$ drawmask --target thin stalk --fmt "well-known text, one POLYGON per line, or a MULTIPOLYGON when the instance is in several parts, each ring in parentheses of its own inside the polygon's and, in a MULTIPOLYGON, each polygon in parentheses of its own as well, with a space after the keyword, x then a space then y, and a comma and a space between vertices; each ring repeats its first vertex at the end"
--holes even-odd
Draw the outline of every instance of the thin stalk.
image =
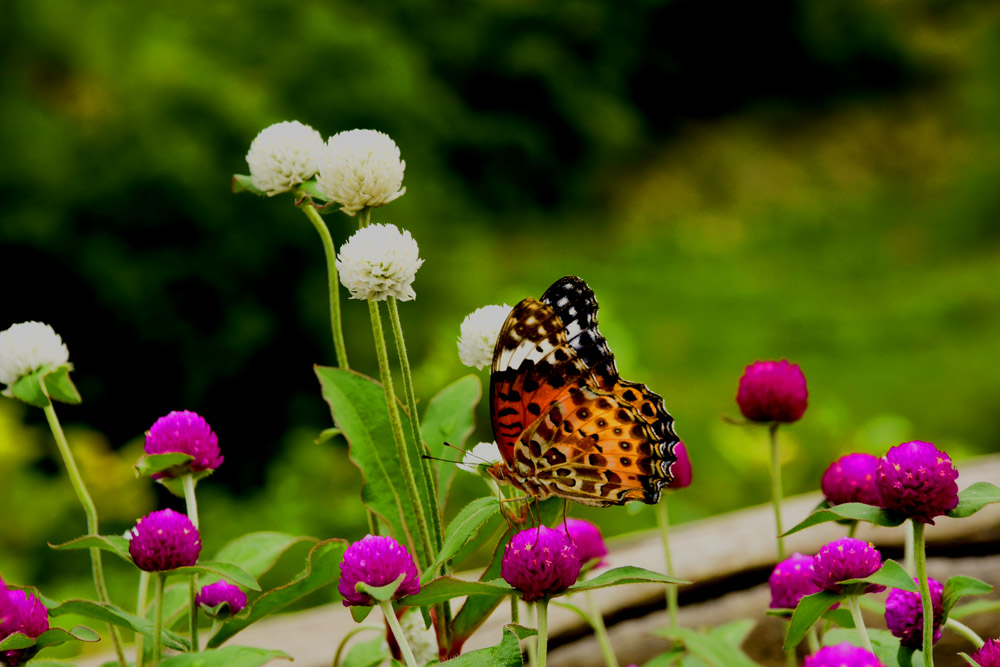
POLYGON ((952 618, 948 618, 945 622, 944 626, 962 637, 971 643, 977 649, 983 646, 984 642, 975 631, 962 623, 952 618))
MULTIPOLYGON (((189 627, 191 642, 191 650, 197 653, 200 649, 198 619, 198 607, 196 601, 198 589, 198 577, 195 573, 189 577, 189 627)), ((199 528, 198 508, 195 491, 196 483, 193 474, 189 473, 181 476, 188 517, 197 531, 199 528)))
POLYGON ((819 651, 821 647, 816 626, 815 623, 809 630, 807 636, 807 640, 810 653, 815 653, 819 651))
POLYGON ((584 595, 587 605, 590 618, 590 623, 594 630, 595 636, 601 649, 607 667, 618 667, 618 662, 611 645, 602 614, 597 606, 590 590, 585 590, 584 595))
MULTIPOLYGON (((669 518, 666 493, 656 505, 656 513, 666 561, 666 575, 673 577, 674 573, 672 558, 669 542, 669 518)), ((678 593, 676 585, 667 585, 666 590, 666 595, 669 623, 669 627, 674 628, 678 627, 678 593)))
POLYGON ((854 538, 859 525, 859 521, 853 520, 848 523, 848 529, 847 538, 854 538))
POLYGON ((511 624, 519 624, 519 597, 516 595, 510 595, 511 617, 511 624))
POLYGON ((186 512, 189 519, 196 529, 200 530, 197 503, 195 492, 196 483, 193 474, 188 473, 181 476, 182 483, 186 505, 186 512))
POLYGON ((774 507, 777 535, 778 559, 782 561, 785 557, 784 545, 782 536, 781 501, 783 496, 781 478, 781 468, 777 432, 779 424, 774 421, 769 427, 769 431, 771 447, 771 457, 772 499, 774 507))
MULTIPOLYGON (((143 570, 140 574, 137 599, 136 614, 139 617, 145 619, 146 604, 150 577, 150 572, 143 570)), ((144 636, 142 633, 136 633, 135 638, 136 658, 135 663, 137 667, 143 667, 144 663, 144 656, 143 652, 144 636)))
POLYGON ((405 663, 408 667, 417 667, 415 658, 400 625, 390 602, 387 601, 379 603, 390 629, 398 644, 403 655, 405 663))
POLYGON ((198 606, 196 602, 197 594, 198 590, 197 575, 191 575, 189 578, 189 597, 190 603, 189 608, 189 612, 191 647, 191 652, 199 652, 200 648, 198 619, 198 606))
POLYGON ((847 600, 855 625, 864 648, 870 652, 874 653, 873 648, 864 623, 860 606, 858 595, 848 595, 847 600))
POLYGON ((163 572, 156 572, 154 626, 152 666, 156 667, 160 661, 162 650, 163 605, 164 587, 166 576, 163 572))
POLYGON ((535 603, 537 614, 537 632, 537 667, 545 667, 547 655, 547 612, 548 598, 543 598, 535 603))
MULTIPOLYGON (((393 434, 396 450, 408 496, 416 518, 420 538, 424 553, 429 559, 435 552, 430 533, 424 513, 425 509, 418 492, 412 464, 409 457, 392 383, 391 370, 389 366, 387 348, 377 301, 368 300, 369 307, 381 380, 383 384, 389 419, 393 434)), ((421 570, 428 564, 417 558, 421 570)))
POLYGON ((933 667, 933 615, 932 604, 926 568, 926 563, 924 523, 911 520, 913 539, 913 552, 922 605, 923 617, 923 637, 922 648, 924 667, 933 667))
MULTIPOLYGON (((529 640, 527 643, 528 664, 532 667, 537 667, 538 661, 538 656, 537 651, 538 645, 537 639, 533 641, 529 640)), ((538 628, 538 618, 537 605, 530 603, 526 603, 526 612, 529 617, 529 621, 533 622, 538 628)))
POLYGON ((316 209, 310 203, 303 203, 301 208, 319 234, 323 245, 328 271, 328 284, 331 328, 337 363, 338 368, 349 369, 345 343, 343 335, 340 303, 339 280, 336 265, 336 254, 332 237, 326 224, 316 209))
MULTIPOLYGON (((54 403, 50 400, 43 410, 75 493, 86 515, 88 534, 99 535, 99 524, 96 508, 86 486, 54 409, 54 403)), ((101 550, 91 547, 92 574, 99 601, 110 604, 110 596, 107 589, 103 568, 101 550)), ((113 625, 109 624, 110 635, 118 663, 122 667, 126 667, 127 663, 118 629, 113 625)))
MULTIPOLYGON (((914 531, 904 526, 904 552, 903 565, 905 570, 912 576, 916 576, 916 567, 914 553, 914 531)), ((907 524, 913 524, 913 519, 907 519, 907 524)))
POLYGON ((785 661, 786 667, 797 667, 797 661, 796 648, 793 647, 784 651, 785 655, 785 661))

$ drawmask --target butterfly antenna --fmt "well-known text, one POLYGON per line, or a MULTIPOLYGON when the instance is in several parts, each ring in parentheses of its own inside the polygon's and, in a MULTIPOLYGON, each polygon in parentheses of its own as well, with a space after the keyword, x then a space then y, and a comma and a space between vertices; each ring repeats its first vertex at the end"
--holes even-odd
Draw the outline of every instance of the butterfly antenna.
POLYGON ((462 462, 461 460, 455 461, 447 459, 435 457, 431 455, 427 454, 422 454, 421 458, 435 461, 444 462, 454 464, 459 464, 462 462))

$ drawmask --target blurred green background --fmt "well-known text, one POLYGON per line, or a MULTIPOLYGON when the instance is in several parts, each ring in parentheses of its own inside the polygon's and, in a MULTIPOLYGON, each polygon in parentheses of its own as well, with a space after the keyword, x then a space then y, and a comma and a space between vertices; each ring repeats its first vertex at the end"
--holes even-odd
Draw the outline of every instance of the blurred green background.
MULTIPOLYGON (((169 410, 192 409, 207 417, 219 436, 226 464, 199 489, 206 554, 243 531, 270 529, 352 539, 365 530, 357 477, 342 442, 313 444, 330 419, 311 366, 332 363, 323 255, 316 233, 287 196, 263 199, 228 192, 253 137, 268 124, 297 118, 327 135, 356 127, 381 129, 395 139, 407 163, 405 196, 373 216, 411 230, 426 261, 416 279, 417 300, 400 306, 421 401, 464 374, 454 346, 463 317, 483 305, 537 296, 563 274, 583 276, 601 300, 600 321, 624 376, 662 393, 695 464, 695 485, 670 500, 679 522, 767 500, 766 433, 725 424, 743 367, 757 359, 787 358, 801 364, 810 385, 810 408, 801 422, 784 431, 786 492, 812 491, 830 460, 855 449, 879 454, 906 438, 929 439, 961 459, 999 449, 1000 370, 1000 4, 986 0, 784 0, 753 4, 738 0, 394 1, 129 3, 118 0, 13 1, 0 5, 0 263, 5 275, 0 328, 28 319, 50 322, 67 342, 84 404, 58 408, 97 498, 105 532, 122 532, 149 509, 181 504, 131 475, 144 431, 169 410)), ((0 398, 0 571, 12 582, 37 584, 50 594, 89 592, 87 556, 50 552, 46 546, 81 534, 84 524, 39 411, 0 398)), ((344 308, 352 367, 377 375, 366 307, 351 301, 344 308)), ((614 533, 654 525, 653 513, 616 509, 576 511, 614 533)), ((356 222, 338 213, 328 219, 338 246, 356 222)), ((492 439, 484 405, 473 441, 492 439)), ((458 489, 469 498, 487 488, 469 476, 458 489)))

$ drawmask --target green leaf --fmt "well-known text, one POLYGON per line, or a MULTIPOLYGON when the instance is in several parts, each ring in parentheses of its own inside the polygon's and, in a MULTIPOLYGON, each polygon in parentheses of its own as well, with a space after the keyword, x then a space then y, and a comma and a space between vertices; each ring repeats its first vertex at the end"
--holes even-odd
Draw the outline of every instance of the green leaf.
POLYGON ((473 433, 475 426, 475 408, 482 396, 481 382, 477 376, 469 374, 448 385, 431 398, 421 420, 421 433, 433 457, 448 461, 435 461, 435 467, 442 482, 439 486, 439 502, 443 504, 451 481, 458 467, 449 460, 461 458, 461 453, 453 449, 446 450, 445 442, 459 449, 465 448, 467 438, 473 433))
POLYGON ((35 407, 44 408, 50 405, 49 399, 42 386, 44 375, 48 370, 48 365, 45 365, 35 372, 21 377, 14 384, 9 387, 12 396, 25 402, 35 407))
POLYGON ((467 581, 448 576, 444 576, 430 582, 417 593, 400 599, 400 604, 411 606, 431 605, 458 597, 465 596, 491 596, 501 599, 516 592, 511 586, 502 580, 490 582, 478 581, 467 581))
POLYGON ((949 615, 950 618, 958 619, 983 613, 990 613, 1000 611, 1000 600, 979 600, 967 603, 954 607, 949 615))
POLYGON ((885 561, 880 569, 868 577, 845 580, 837 583, 845 585, 868 583, 878 584, 911 592, 919 592, 919 586, 900 564, 890 559, 885 561))
POLYGON ((146 476, 150 477, 154 474, 174 469, 181 470, 189 470, 189 463, 194 460, 194 456, 185 453, 177 452, 147 455, 142 456, 138 462, 134 467, 138 476, 146 476))
POLYGON ((504 626, 502 640, 498 645, 466 653, 441 663, 442 666, 455 667, 519 667, 523 664, 520 644, 522 640, 537 634, 536 630, 513 624, 504 626))
POLYGON ((250 175, 234 174, 231 183, 231 191, 235 194, 243 192, 248 192, 260 196, 266 196, 266 193, 255 186, 250 175))
POLYGON ((282 651, 251 647, 239 646, 229 646, 217 649, 211 649, 196 653, 190 653, 172 656, 160 661, 160 667, 259 667, 277 659, 292 661, 291 657, 282 651))
POLYGON ((662 630, 656 631, 655 634, 676 640, 683 641, 689 652, 711 667, 760 667, 749 658, 739 647, 687 628, 669 628, 662 630))
MULTIPOLYGON (((912 656, 912 651, 901 649, 899 640, 886 630, 868 628, 867 632, 875 653, 883 667, 909 667, 912 656)), ((833 646, 844 642, 857 646, 861 646, 859 637, 852 620, 849 628, 835 628, 823 633, 823 646, 833 646)))
POLYGON ((741 646, 757 623, 751 619, 739 619, 713 629, 708 633, 711 637, 716 638, 732 646, 738 647, 741 646))
POLYGON ((958 493, 959 501, 957 506, 945 514, 953 518, 964 518, 974 514, 984 507, 990 504, 1000 502, 1000 488, 988 482, 978 482, 958 493))
POLYGON ((315 444, 323 444, 331 440, 336 437, 342 435, 339 429, 332 427, 330 427, 322 430, 315 440, 315 444))
POLYGON ((643 583, 686 584, 691 582, 633 566, 624 566, 605 571, 593 578, 578 582, 559 595, 568 595, 576 592, 626 584, 643 583))
MULTIPOLYGON (((370 378, 354 371, 316 366, 315 370, 320 382, 323 396, 330 406, 334 422, 348 441, 350 458, 363 474, 362 499, 365 505, 388 523, 392 535, 406 545, 421 568, 433 561, 433 554, 426 553, 420 540, 411 539, 419 534, 414 504, 410 500, 397 454, 382 386, 370 378)), ((416 479, 420 505, 428 512, 438 511, 437 500, 431 496, 423 475, 424 468, 421 464, 422 446, 418 449, 412 438, 412 431, 406 411, 400 405, 400 416, 408 454, 416 479)))
POLYGON ((500 507, 498 499, 494 497, 485 497, 477 499, 466 505, 448 525, 442 549, 433 565, 425 571, 424 576, 435 571, 447 561, 451 559, 459 553, 461 549, 474 539, 484 525, 500 512, 500 507))
POLYGON ((375 607, 373 606, 357 605, 353 605, 349 607, 353 620, 357 623, 361 623, 368 617, 375 607))
POLYGON ((95 631, 88 627, 81 625, 77 625, 70 630, 66 630, 62 628, 51 628, 43 633, 35 640, 35 644, 39 649, 63 644, 72 641, 80 641, 90 643, 100 641, 100 636, 95 631))
POLYGON ((340 573, 339 566, 348 542, 338 539, 333 539, 318 543, 308 554, 306 568, 287 584, 266 592, 261 595, 237 615, 221 626, 208 642, 208 648, 215 648, 250 625, 287 606, 307 595, 337 581, 340 573))
MULTIPOLYGON (((213 560, 238 566, 248 574, 258 579, 272 568, 289 549, 297 544, 304 542, 319 543, 316 538, 292 535, 278 532, 263 531, 246 534, 236 538, 221 548, 216 554, 213 560)), ((213 583, 207 577, 203 583, 213 583)))
MULTIPOLYGON (((475 595, 467 598, 453 620, 452 630, 455 646, 460 647, 469 636, 477 630, 499 605, 503 598, 475 595)), ((503 552, 512 535, 512 529, 508 529, 497 542, 489 564, 485 569, 480 577, 480 582, 496 580, 500 578, 503 552)))
POLYGON ((65 403, 72 404, 80 404, 82 399, 77 389, 69 376, 71 364, 63 364, 44 374, 44 383, 48 394, 51 399, 65 403))
POLYGON ((392 600, 400 585, 406 577, 406 573, 402 573, 394 581, 382 586, 372 586, 360 581, 355 586, 356 591, 365 593, 378 602, 388 602, 392 600))
POLYGON ((803 596, 797 606, 789 624, 784 645, 784 650, 790 650, 799 644, 816 621, 835 604, 844 600, 844 596, 825 591, 803 596))
POLYGON ((980 664, 967 654, 963 652, 959 652, 958 655, 962 657, 963 659, 968 665, 972 665, 974 667, 981 667, 980 664))
POLYGON ((96 548, 113 553, 131 563, 132 559, 129 553, 128 546, 128 540, 121 536, 115 535, 85 535, 65 543, 55 545, 49 544, 50 548, 57 550, 67 550, 96 548))
MULTIPOLYGON (((152 639, 154 631, 153 622, 124 611, 112 604, 79 599, 71 599, 64 602, 48 605, 50 617, 55 617, 66 614, 76 614, 94 620, 112 624, 138 632, 152 639)), ((162 636, 164 645, 176 650, 183 651, 188 651, 188 640, 172 632, 164 630, 162 636)))
POLYGON ((985 582, 972 577, 962 575, 958 575, 949 578, 944 584, 943 595, 943 600, 944 618, 947 619, 952 610, 955 605, 962 597, 972 595, 983 595, 992 592, 993 586, 985 582))
POLYGON ((166 572, 164 574, 178 574, 182 575, 207 574, 223 578, 234 584, 250 590, 261 591, 260 586, 254 577, 245 572, 242 568, 233 564, 213 561, 203 561, 191 566, 180 567, 166 572))
POLYGON ((787 536, 812 526, 828 522, 839 521, 846 519, 864 521, 881 526, 891 527, 900 526, 907 518, 901 514, 873 506, 860 503, 845 503, 825 509, 817 510, 812 513, 804 520, 791 529, 785 532, 782 536, 787 536))
POLYGON ((836 609, 831 609, 824 613, 822 618, 831 622, 842 628, 854 629, 854 621, 852 616, 850 610, 844 607, 840 607, 836 609))
POLYGON ((389 648, 382 635, 352 645, 344 660, 340 663, 340 667, 376 667, 389 657, 389 648))

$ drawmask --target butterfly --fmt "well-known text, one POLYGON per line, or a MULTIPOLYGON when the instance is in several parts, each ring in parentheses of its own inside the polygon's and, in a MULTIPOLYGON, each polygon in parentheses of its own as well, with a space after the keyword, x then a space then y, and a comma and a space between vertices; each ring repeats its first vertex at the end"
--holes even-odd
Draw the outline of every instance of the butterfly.
POLYGON ((491 476, 541 500, 554 496, 594 506, 620 505, 633 500, 654 504, 673 479, 672 468, 677 460, 674 450, 679 441, 661 397, 642 384, 621 379, 613 355, 597 326, 598 305, 592 289, 581 279, 570 275, 555 282, 540 299, 526 298, 515 306, 502 327, 494 350, 491 374, 490 403, 493 431, 503 459, 487 469, 491 476))

